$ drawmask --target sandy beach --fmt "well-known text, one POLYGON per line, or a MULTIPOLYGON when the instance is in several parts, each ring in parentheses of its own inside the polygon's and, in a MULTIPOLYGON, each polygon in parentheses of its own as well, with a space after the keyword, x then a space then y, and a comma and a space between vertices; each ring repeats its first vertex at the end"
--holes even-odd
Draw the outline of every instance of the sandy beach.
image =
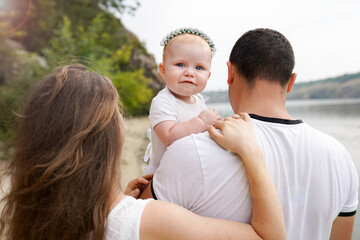
POLYGON ((150 125, 148 117, 141 117, 137 118, 128 118, 124 120, 125 124, 125 140, 122 152, 121 167, 121 184, 124 190, 129 180, 130 180, 143 175, 143 171, 142 169, 144 165, 143 157, 147 146, 149 142, 147 137, 146 132, 150 125))

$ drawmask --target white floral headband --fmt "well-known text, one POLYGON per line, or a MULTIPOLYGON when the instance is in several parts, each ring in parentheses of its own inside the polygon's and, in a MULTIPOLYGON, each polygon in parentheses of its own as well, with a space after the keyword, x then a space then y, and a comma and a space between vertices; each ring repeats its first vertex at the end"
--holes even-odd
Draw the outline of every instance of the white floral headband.
POLYGON ((179 35, 188 33, 189 34, 193 34, 201 37, 205 40, 206 40, 210 47, 213 55, 215 55, 216 50, 215 45, 212 41, 209 36, 202 32, 202 31, 195 28, 180 28, 173 31, 171 32, 164 37, 160 43, 160 45, 166 47, 166 46, 171 39, 179 35))

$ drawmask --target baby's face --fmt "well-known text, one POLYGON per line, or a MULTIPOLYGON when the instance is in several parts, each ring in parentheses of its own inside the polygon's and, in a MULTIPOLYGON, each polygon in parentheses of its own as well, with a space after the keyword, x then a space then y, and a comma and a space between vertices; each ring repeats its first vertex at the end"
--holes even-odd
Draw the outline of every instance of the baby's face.
POLYGON ((211 49, 207 44, 203 44, 196 41, 187 43, 187 42, 176 41, 166 49, 166 58, 164 59, 163 68, 160 68, 160 72, 165 81, 167 86, 171 92, 173 92, 176 97, 180 98, 185 97, 185 98, 201 92, 205 88, 207 81, 210 76, 210 71, 212 56, 211 49))

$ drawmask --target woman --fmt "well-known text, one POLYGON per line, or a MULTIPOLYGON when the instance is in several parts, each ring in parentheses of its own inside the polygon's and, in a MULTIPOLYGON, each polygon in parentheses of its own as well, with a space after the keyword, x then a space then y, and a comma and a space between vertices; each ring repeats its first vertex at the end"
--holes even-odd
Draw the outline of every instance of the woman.
MULTIPOLYGON (((15 155, 8 168, 10 179, 10 190, 3 200, 5 204, 1 216, 0 236, 9 239, 116 239, 273 239, 285 239, 285 226, 279 201, 252 129, 250 119, 247 114, 226 119, 216 125, 223 131, 221 135, 213 128, 208 129, 210 134, 220 145, 233 152, 240 154, 247 168, 253 203, 252 225, 198 216, 178 206, 165 202, 149 200, 137 200, 124 194, 119 187, 119 179, 120 157, 124 134, 123 120, 118 108, 119 101, 117 91, 108 78, 89 71, 84 66, 77 64, 59 68, 39 82, 29 96, 17 135, 15 155)), ((141 178, 130 183, 126 191, 138 196, 140 186, 148 181, 141 178)))

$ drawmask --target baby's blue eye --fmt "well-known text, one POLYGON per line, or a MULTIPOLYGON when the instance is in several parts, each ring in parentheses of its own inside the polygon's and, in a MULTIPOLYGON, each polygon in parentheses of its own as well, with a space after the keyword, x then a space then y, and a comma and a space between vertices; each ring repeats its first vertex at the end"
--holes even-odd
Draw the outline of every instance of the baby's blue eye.
POLYGON ((176 66, 180 67, 184 67, 186 66, 182 63, 177 63, 176 66))
POLYGON ((196 69, 197 70, 201 70, 205 69, 201 66, 196 66, 195 70, 196 69))

